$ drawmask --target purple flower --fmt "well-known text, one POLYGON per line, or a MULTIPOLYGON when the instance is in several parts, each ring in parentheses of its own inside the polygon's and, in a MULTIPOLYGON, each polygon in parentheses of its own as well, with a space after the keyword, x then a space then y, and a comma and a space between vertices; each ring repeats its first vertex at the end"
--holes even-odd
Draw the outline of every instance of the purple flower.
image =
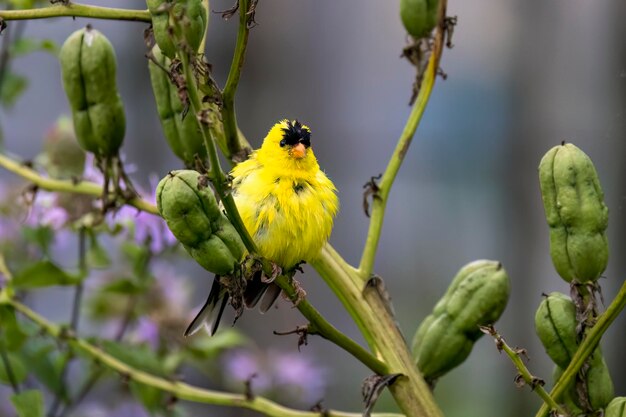
POLYGON ((226 354, 225 358, 223 371, 226 379, 231 386, 243 387, 243 384, 247 381, 251 381, 251 388, 255 394, 266 394, 272 387, 271 376, 263 367, 261 360, 263 359, 249 351, 241 349, 237 349, 226 354))
POLYGON ((159 324, 154 321, 148 317, 140 317, 137 323, 133 332, 132 341, 139 343, 147 343, 154 351, 158 348, 160 343, 159 324))
POLYGON ((36 193, 35 198, 31 205, 29 213, 26 219, 25 224, 32 227, 45 226, 49 227, 53 230, 59 230, 67 224, 69 216, 66 210, 57 205, 57 194, 41 190, 36 193))
POLYGON ((310 358, 301 353, 270 352, 270 355, 275 384, 282 394, 283 398, 289 398, 293 396, 299 402, 307 404, 312 404, 322 399, 326 388, 326 384, 327 370, 313 363, 310 358))
POLYGON ((95 163, 95 159, 93 154, 89 153, 86 156, 85 165, 85 169, 83 175, 83 180, 94 182, 100 184, 104 184, 104 178, 102 173, 97 167, 95 163))

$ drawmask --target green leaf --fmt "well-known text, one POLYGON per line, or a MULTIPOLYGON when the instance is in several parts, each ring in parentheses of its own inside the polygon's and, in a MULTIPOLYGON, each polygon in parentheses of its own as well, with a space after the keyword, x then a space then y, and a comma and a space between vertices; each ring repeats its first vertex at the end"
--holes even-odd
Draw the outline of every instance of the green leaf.
POLYGON ((111 263, 111 260, 109 256, 107 251, 102 247, 95 238, 90 238, 90 245, 86 255, 87 264, 93 268, 103 269, 109 267, 111 263))
POLYGON ((138 245, 133 242, 124 242, 121 246, 122 252, 133 268, 133 273, 139 277, 146 277, 148 274, 148 262, 151 255, 148 247, 138 245))
POLYGON ((38 390, 28 390, 11 396, 11 401, 15 407, 19 417, 44 417, 44 406, 42 393, 38 390))
POLYGON ((102 287, 102 291, 111 293, 132 295, 130 294, 139 294, 143 292, 146 288, 137 283, 131 278, 122 278, 112 282, 102 287))
POLYGON ((0 328, 0 345, 10 351, 12 351, 20 349, 27 337, 26 333, 21 328, 16 318, 14 310, 7 306, 0 306, 0 322, 2 325, 0 328))
POLYGON ((14 276, 12 283, 16 288, 34 288, 51 286, 56 285, 74 285, 80 282, 80 277, 68 274, 50 260, 44 260, 35 263, 17 272, 14 276))
POLYGON ((15 41, 11 47, 10 52, 13 57, 29 54, 30 53, 39 51, 48 52, 55 55, 57 54, 58 48, 54 41, 47 39, 42 40, 29 38, 22 38, 15 41))
POLYGON ((22 227, 22 234, 25 240, 38 246, 44 253, 48 253, 49 248, 54 239, 54 231, 49 227, 22 227))
POLYGON ((101 343, 103 349, 109 354, 133 367, 161 377, 166 377, 167 373, 162 360, 146 345, 130 345, 108 340, 102 340, 101 343))
POLYGON ((248 343, 248 340, 239 331, 232 329, 226 329, 213 336, 204 335, 204 337, 197 337, 193 338, 190 344, 186 348, 187 351, 193 359, 203 360, 204 359, 214 358, 225 350, 244 345, 248 343))
POLYGON ((11 108, 15 103, 19 97, 26 89, 28 85, 28 80, 23 76, 11 72, 7 72, 5 76, 4 80, 0 88, 0 103, 7 108, 11 108))
MULTIPOLYGON (((8 362, 12 372, 13 377, 16 383, 20 383, 24 381, 28 375, 28 371, 25 363, 22 358, 15 353, 9 352, 7 355, 8 362)), ((6 384, 11 384, 11 379, 9 378, 9 374, 4 362, 4 360, 0 360, 0 381, 6 384)))
POLYGON ((60 396, 63 400, 67 399, 66 387, 62 384, 61 377, 64 360, 64 356, 59 353, 55 344, 50 339, 32 338, 19 353, 24 362, 28 364, 28 370, 37 377, 37 380, 47 387, 53 393, 60 396))

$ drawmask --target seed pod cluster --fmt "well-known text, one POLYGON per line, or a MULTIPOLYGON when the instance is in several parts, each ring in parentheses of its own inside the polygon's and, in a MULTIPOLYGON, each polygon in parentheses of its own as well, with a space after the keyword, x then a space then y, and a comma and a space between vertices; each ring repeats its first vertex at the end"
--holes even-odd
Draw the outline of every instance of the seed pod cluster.
MULTIPOLYGON (((575 305, 570 298, 562 294, 555 292, 549 295, 543 300, 538 309, 535 318, 536 331, 547 353, 557 366, 555 373, 555 380, 559 378, 563 371, 569 364, 578 347, 576 330, 577 326, 575 305)), ((599 346, 591 356, 580 375, 582 379, 570 389, 564 399, 571 398, 578 408, 585 409, 591 407, 592 411, 599 410, 605 407, 613 397, 614 391, 613 385, 608 368, 604 360, 599 346)))
POLYGON ((439 0, 400 0, 400 14, 403 25, 409 34, 418 39, 428 36, 437 24, 437 15, 439 4, 439 0))
POLYGON ((233 226, 220 209, 211 189, 198 172, 191 170, 182 170, 171 172, 159 182, 157 189, 157 208, 174 235, 183 245, 189 254, 203 267, 209 271, 219 275, 231 274, 242 259, 245 252, 245 247, 239 235, 233 226))
POLYGON ((202 0, 146 0, 148 9, 152 17, 152 23, 155 40, 164 55, 170 58, 174 58, 179 47, 174 39, 175 28, 177 24, 183 39, 193 51, 197 51, 204 36, 208 17, 207 11, 202 0))
POLYGON ((164 55, 156 44, 152 51, 154 57, 158 64, 148 61, 151 82, 159 116, 166 140, 173 152, 189 167, 193 166, 196 155, 202 160, 206 159, 206 150, 198 123, 193 114, 188 114, 183 117, 184 107, 179 97, 177 88, 170 80, 167 72, 162 68, 170 68, 171 60, 164 55))
POLYGON ((608 242, 605 232, 608 225, 608 210, 604 202, 603 192, 593 163, 583 151, 571 144, 563 144, 550 149, 542 159, 539 166, 539 174, 542 197, 547 221, 550 228, 550 251, 553 263, 560 276, 568 282, 574 281, 582 283, 595 281, 606 268, 608 260, 608 242))
POLYGON ((457 274, 444 295, 437 303, 432 314, 426 317, 415 334, 412 346, 414 358, 418 367, 427 381, 432 382, 463 362, 469 355, 476 340, 483 335, 478 326, 496 323, 507 305, 510 289, 509 277, 499 261, 477 260, 463 267, 457 274))
POLYGON ((116 86, 116 59, 114 50, 107 38, 98 31, 89 27, 78 30, 68 37, 60 50, 59 57, 64 88, 72 111, 75 132, 79 143, 84 150, 91 152, 100 157, 111 157, 117 155, 125 134, 125 117, 123 105, 116 86))

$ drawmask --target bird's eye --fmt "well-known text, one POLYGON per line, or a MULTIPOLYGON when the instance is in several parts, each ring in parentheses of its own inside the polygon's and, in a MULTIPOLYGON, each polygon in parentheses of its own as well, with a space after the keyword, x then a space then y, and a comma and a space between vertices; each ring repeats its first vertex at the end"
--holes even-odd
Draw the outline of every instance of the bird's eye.
POLYGON ((285 146, 287 142, 286 143, 286 139, 282 139, 280 142, 280 146, 283 147, 285 146))

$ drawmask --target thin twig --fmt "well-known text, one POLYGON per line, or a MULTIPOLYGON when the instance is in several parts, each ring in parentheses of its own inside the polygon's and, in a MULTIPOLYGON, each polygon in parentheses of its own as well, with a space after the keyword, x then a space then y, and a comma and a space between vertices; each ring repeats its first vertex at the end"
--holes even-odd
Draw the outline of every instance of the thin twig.
POLYGON ((6 21, 15 20, 24 20, 39 19, 59 17, 83 17, 95 19, 120 20, 146 22, 151 22, 151 17, 148 10, 134 10, 115 8, 111 8, 71 3, 67 5, 56 5, 34 9, 12 10, 0 10, 0 18, 6 21))
POLYGON ((524 363, 520 356, 520 351, 517 349, 513 349, 507 344, 502 336, 499 334, 492 325, 489 326, 481 326, 481 330, 485 333, 493 337, 497 348, 500 351, 504 351, 513 363, 519 373, 518 377, 516 377, 516 383, 519 383, 520 376, 526 384, 530 386, 533 392, 536 392, 543 401, 560 414, 565 415, 564 411, 543 387, 544 381, 532 375, 524 363))

